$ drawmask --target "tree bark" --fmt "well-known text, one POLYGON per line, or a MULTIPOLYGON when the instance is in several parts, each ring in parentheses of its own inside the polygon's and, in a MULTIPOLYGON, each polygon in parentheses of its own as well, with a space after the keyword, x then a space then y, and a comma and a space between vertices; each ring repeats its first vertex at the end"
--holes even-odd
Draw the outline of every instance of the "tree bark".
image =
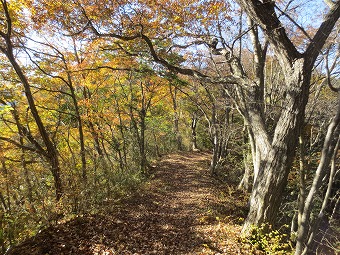
MULTIPOLYGON (((295 255, 307 254, 308 250, 307 242, 309 235, 313 235, 313 230, 310 226, 310 217, 313 206, 313 202, 316 194, 320 187, 328 169, 333 155, 339 139, 340 133, 340 104, 339 102, 336 115, 331 122, 328 128, 326 136, 324 142, 320 162, 316 171, 311 188, 308 193, 306 197, 303 209, 303 212, 299 220, 299 226, 297 236, 297 241, 295 255)), ((326 203, 328 198, 323 202, 326 203)), ((338 97, 340 100, 340 92, 338 97)), ((322 209, 324 210, 325 204, 322 209)), ((321 214, 320 218, 323 216, 321 214)))
POLYGON ((251 160, 251 155, 249 151, 248 145, 247 138, 249 131, 245 131, 246 127, 244 129, 243 139, 244 141, 243 146, 245 147, 243 150, 243 157, 244 173, 242 178, 238 186, 238 189, 248 191, 250 191, 251 186, 250 181, 251 183, 251 177, 252 171, 250 162, 251 160))
POLYGON ((176 142, 177 148, 179 151, 183 150, 182 138, 180 134, 179 127, 179 116, 177 102, 177 88, 174 86, 170 84, 169 88, 171 97, 172 99, 174 114, 174 133, 176 138, 176 142))
POLYGON ((31 90, 30 85, 22 69, 16 60, 13 51, 13 45, 11 40, 12 34, 12 22, 6 1, 2 1, 2 5, 6 16, 7 30, 6 32, 0 32, 1 37, 5 40, 5 46, 0 46, 0 51, 4 53, 14 69, 23 85, 25 94, 33 117, 38 128, 41 137, 46 147, 46 154, 45 156, 49 163, 51 167, 51 171, 54 179, 56 200, 59 201, 63 194, 63 191, 60 173, 60 169, 57 150, 49 136, 49 135, 43 123, 37 110, 33 96, 31 90))
POLYGON ((19 115, 15 104, 11 105, 13 106, 12 114, 15 121, 19 136, 19 142, 22 147, 21 149, 21 153, 20 158, 22 166, 24 171, 25 179, 27 185, 28 193, 28 199, 31 207, 34 209, 33 200, 33 193, 31 181, 29 177, 29 170, 28 170, 26 161, 25 157, 25 153, 26 151, 24 147, 24 140, 25 134, 24 136, 23 128, 21 124, 19 115))
POLYGON ((192 117, 191 126, 192 143, 192 151, 199 151, 197 144, 197 137, 196 128, 197 126, 198 118, 196 113, 194 113, 192 117))
POLYGON ((85 144, 84 139, 83 122, 80 113, 80 111, 74 88, 73 86, 71 77, 69 71, 68 73, 68 77, 69 83, 68 81, 68 86, 70 90, 73 103, 75 111, 76 118, 78 123, 78 129, 80 146, 81 166, 82 174, 82 178, 85 184, 86 184, 87 180, 87 174, 86 157, 85 144))
POLYGON ((285 188, 289 171, 291 166, 297 144, 297 140, 303 123, 306 105, 308 100, 311 74, 314 63, 316 58, 339 17, 340 13, 340 1, 336 2, 335 6, 326 17, 324 22, 307 48, 305 55, 299 53, 287 35, 283 26, 275 14, 275 1, 241 0, 237 1, 246 12, 251 19, 261 26, 271 45, 275 51, 284 74, 286 90, 283 107, 275 127, 273 136, 269 136, 259 109, 250 105, 243 99, 243 112, 246 120, 254 136, 255 151, 254 153, 256 160, 254 167, 258 167, 258 174, 255 179, 250 201, 250 208, 248 216, 243 227, 243 233, 248 233, 252 225, 259 225, 262 223, 274 224, 281 201, 283 189, 285 188))

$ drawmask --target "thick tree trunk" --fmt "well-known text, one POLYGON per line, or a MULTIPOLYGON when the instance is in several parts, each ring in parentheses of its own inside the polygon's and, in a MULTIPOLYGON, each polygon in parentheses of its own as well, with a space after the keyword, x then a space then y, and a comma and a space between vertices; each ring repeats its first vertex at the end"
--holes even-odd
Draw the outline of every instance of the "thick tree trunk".
MULTIPOLYGON (((285 95, 280 116, 278 121, 275 126, 274 135, 270 137, 262 119, 260 107, 252 106, 248 103, 244 95, 246 94, 250 95, 250 99, 254 99, 254 91, 249 90, 245 92, 239 90, 241 110, 250 128, 255 140, 253 153, 256 158, 255 166, 259 164, 258 174, 255 180, 250 202, 250 210, 243 228, 243 233, 248 233, 252 225, 258 226, 262 223, 266 222, 270 224, 275 223, 276 216, 281 202, 282 192, 285 187, 289 171, 295 151, 300 130, 304 120, 305 107, 309 97, 309 91, 311 74, 314 63, 322 48, 340 16, 340 1, 335 1, 329 12, 325 17, 323 22, 302 55, 289 38, 282 24, 276 14, 275 5, 275 1, 241 0, 236 1, 246 12, 249 17, 262 28, 265 35, 275 52, 285 77, 285 95)), ((251 84, 251 82, 245 82, 245 86, 251 84)))
POLYGON ((275 224, 277 215, 282 198, 283 191, 286 185, 289 172, 295 152, 299 131, 303 124, 304 114, 308 96, 309 88, 310 73, 304 73, 304 61, 301 59, 296 61, 291 69, 287 69, 285 77, 286 85, 290 92, 286 95, 284 107, 278 120, 272 140, 270 140, 264 127, 262 119, 257 111, 252 112, 247 116, 252 128, 255 144, 252 149, 256 159, 254 167, 258 166, 258 172, 254 179, 254 185, 250 200, 250 207, 248 215, 243 228, 243 233, 247 234, 253 225, 259 226, 263 223, 275 224))

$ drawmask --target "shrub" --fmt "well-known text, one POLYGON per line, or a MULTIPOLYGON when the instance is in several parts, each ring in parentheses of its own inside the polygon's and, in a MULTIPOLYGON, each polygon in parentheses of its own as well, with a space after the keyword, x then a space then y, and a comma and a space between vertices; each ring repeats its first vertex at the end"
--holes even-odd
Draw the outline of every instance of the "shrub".
POLYGON ((250 244, 253 250, 258 250, 263 252, 266 254, 274 255, 285 254, 292 254, 292 247, 289 239, 289 235, 282 231, 288 226, 284 225, 281 229, 277 230, 273 230, 271 225, 265 224, 260 225, 262 226, 257 227, 253 227, 249 235, 249 236, 242 238, 242 243, 250 244))

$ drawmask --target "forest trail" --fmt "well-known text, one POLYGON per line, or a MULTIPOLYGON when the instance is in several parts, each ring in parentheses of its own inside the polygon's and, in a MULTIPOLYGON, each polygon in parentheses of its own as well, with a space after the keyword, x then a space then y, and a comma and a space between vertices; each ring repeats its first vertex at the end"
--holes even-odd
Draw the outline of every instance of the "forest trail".
POLYGON ((230 186, 222 186, 217 181, 210 177, 208 171, 210 154, 201 152, 191 153, 172 154, 163 158, 154 169, 154 177, 140 190, 120 204, 113 206, 109 212, 81 217, 72 220, 46 229, 23 243, 11 251, 9 255, 62 255, 71 254, 90 255, 132 254, 136 255, 157 254, 167 254, 171 255, 184 254, 247 254, 241 251, 242 245, 237 241, 241 226, 237 222, 244 214, 245 195, 230 186))

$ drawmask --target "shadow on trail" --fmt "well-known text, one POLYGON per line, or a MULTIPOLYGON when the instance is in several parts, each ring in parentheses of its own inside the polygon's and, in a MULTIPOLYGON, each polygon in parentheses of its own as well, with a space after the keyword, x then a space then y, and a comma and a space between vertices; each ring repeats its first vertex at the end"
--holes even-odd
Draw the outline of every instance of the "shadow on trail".
POLYGON ((214 198, 211 190, 214 184, 207 172, 209 155, 202 153, 185 153, 181 155, 172 155, 159 162, 153 177, 147 189, 135 194, 124 202, 121 206, 117 206, 112 212, 108 212, 103 215, 95 215, 80 217, 63 224, 48 228, 34 236, 12 250, 8 255, 53 255, 80 254, 84 255, 103 254, 107 255, 116 254, 133 254, 137 255, 156 254, 203 254, 199 252, 204 244, 217 253, 221 252, 215 245, 196 230, 202 223, 198 220, 210 206, 219 207, 223 212, 229 209, 213 202, 214 198))
POLYGON ((195 228, 197 224, 197 212, 204 207, 200 202, 202 189, 208 188, 209 182, 204 183, 200 181, 203 168, 201 163, 207 160, 203 157, 200 161, 187 154, 173 156, 162 160, 158 165, 150 188, 145 192, 138 193, 123 203, 121 208, 116 208, 113 212, 102 215, 96 215, 80 217, 63 224, 47 228, 10 251, 7 255, 52 255, 81 254, 85 255, 100 254, 170 254, 194 254, 198 247, 209 242, 196 233, 195 228))

